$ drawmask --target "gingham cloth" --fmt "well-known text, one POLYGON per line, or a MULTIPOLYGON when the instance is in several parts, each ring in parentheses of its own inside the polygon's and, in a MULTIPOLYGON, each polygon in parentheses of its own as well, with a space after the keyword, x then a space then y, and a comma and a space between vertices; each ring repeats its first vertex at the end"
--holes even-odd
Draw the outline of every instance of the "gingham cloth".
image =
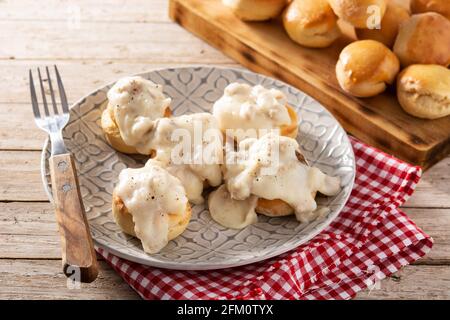
POLYGON ((376 289, 380 280, 425 255, 432 247, 433 240, 419 228, 398 208, 412 193, 421 175, 421 168, 412 166, 351 138, 356 158, 356 180, 351 196, 339 216, 321 233, 307 243, 285 254, 262 262, 240 267, 214 271, 179 271, 153 268, 121 259, 100 248, 98 252, 122 276, 125 281, 145 299, 348 299, 354 297, 357 292, 366 288, 376 289))

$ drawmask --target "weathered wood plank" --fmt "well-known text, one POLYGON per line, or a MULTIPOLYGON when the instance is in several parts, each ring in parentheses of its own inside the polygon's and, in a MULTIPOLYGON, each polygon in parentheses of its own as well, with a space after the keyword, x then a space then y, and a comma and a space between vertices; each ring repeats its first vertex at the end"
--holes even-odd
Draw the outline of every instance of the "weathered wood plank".
POLYGON ((81 284, 80 289, 68 289, 66 277, 61 273, 61 261, 57 260, 20 260, 0 259, 0 299, 104 299, 139 299, 139 296, 103 261, 100 262, 100 272, 97 280, 90 284, 81 284))
MULTIPOLYGON (((37 235, 15 234, 0 234, 0 241, 2 241, 2 248, 1 253, 2 257, 7 258, 40 259, 61 259, 61 250, 59 237, 55 229, 55 233, 51 235, 37 235)), ((56 221, 52 223, 56 226, 56 221)))
POLYGON ((56 221, 53 206, 49 203, 26 203, 14 202, 12 203, 0 203, 0 242, 2 243, 1 258, 8 258, 55 259, 61 258, 60 240, 58 234, 56 221))
POLYGON ((429 254, 423 258, 417 261, 417 264, 450 264, 450 209, 439 209, 417 208, 404 209, 409 216, 421 229, 432 237, 434 241, 433 248, 429 254))
POLYGON ((411 198, 405 203, 404 207, 425 207, 450 208, 450 156, 439 162, 424 173, 411 198))
POLYGON ((40 150, 46 137, 46 133, 38 128, 33 121, 33 114, 31 108, 31 104, 7 104, 0 103, 0 123, 2 123, 0 130, 0 150, 40 150))
MULTIPOLYGON (((60 242, 57 232, 55 217, 51 203, 33 203, 13 202, 11 203, 0 203, 0 243, 2 243, 2 249, 0 253, 0 258, 21 258, 58 259, 60 256, 60 242)), ((406 211, 416 224, 433 237, 435 241, 434 247, 428 256, 418 261, 421 264, 450 264, 450 236, 447 231, 450 230, 450 209, 415 209, 411 208, 406 211)))
MULTIPOLYGON (((82 284, 81 289, 68 289, 64 275, 59 270, 61 261, 55 260, 18 260, 0 259, 0 279, 2 279, 2 286, 0 286, 0 299, 137 299, 138 295, 104 262, 100 262, 101 268, 99 278, 91 284, 82 284)), ((365 290, 357 295, 357 299, 450 299, 450 266, 408 266, 394 276, 382 281, 378 290, 365 290)))
POLYGON ((380 289, 366 290, 357 295, 356 299, 450 299, 450 266, 407 266, 393 276, 384 280, 380 284, 380 289))
MULTIPOLYGON (((4 203, 0 202, 0 243, 2 243, 2 249, 0 252, 0 259, 48 259, 52 260, 61 258, 60 240, 53 205, 48 202, 10 202, 4 203)), ((103 259, 99 255, 98 259, 103 259)))
MULTIPOLYGON (((31 202, 27 203, 23 202, 0 203, 0 234, 5 235, 41 236, 56 236, 57 228, 53 207, 51 203, 31 202)), ((0 258, 6 257, 2 249, 0 258)), ((54 256, 47 256, 47 258, 57 258, 54 256)), ((11 258, 19 258, 19 256, 11 256, 11 258)))
POLYGON ((210 46, 175 24, 163 23, 136 23, 88 22, 82 23, 80 29, 68 29, 65 22, 55 21, 30 21, 26 23, 19 23, 15 21, 0 21, 0 42, 9 44, 0 46, 0 59, 42 59, 59 60, 64 59, 79 60, 86 59, 109 60, 113 59, 128 60, 139 60, 143 62, 180 63, 229 63, 232 61, 210 46))
POLYGON ((15 151, 0 151, 0 201, 9 201, 13 200, 24 201, 47 201, 48 199, 45 194, 41 180, 40 167, 40 152, 36 151, 23 152, 15 151))
POLYGON ((93 22, 105 21, 112 22, 169 22, 167 11, 167 0, 104 0, 100 1, 80 0, 63 1, 57 0, 36 1, 34 0, 4 0, 0 2, 0 20, 10 20, 23 22, 32 21, 68 21, 67 23, 73 25, 78 17, 82 23, 86 21, 93 22))

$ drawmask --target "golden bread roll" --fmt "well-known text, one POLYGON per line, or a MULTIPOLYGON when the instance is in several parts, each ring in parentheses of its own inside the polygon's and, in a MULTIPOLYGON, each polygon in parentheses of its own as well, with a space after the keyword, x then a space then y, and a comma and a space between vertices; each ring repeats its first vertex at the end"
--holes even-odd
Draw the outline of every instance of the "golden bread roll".
POLYGON ((337 17, 334 13, 329 5, 327 0, 294 0, 283 13, 283 22, 285 30, 291 39, 303 46, 315 48, 322 48, 330 45, 340 36, 340 31, 337 22, 337 17))
MULTIPOLYGON (((294 214, 294 210, 289 204, 284 201, 280 199, 275 199, 271 200, 262 198, 258 198, 256 203, 255 212, 271 217, 279 217, 286 216, 294 214)), ((227 170, 226 165, 222 166, 223 174, 225 177, 227 170)), ((209 202, 210 209, 211 211, 211 205, 209 202)))
MULTIPOLYGON (((289 204, 284 201, 280 199, 275 199, 271 200, 260 198, 258 198, 257 203, 255 210, 258 213, 263 214, 267 216, 274 217, 279 217, 294 214, 294 209, 289 204)), ((302 163, 308 164, 303 154, 298 151, 297 150, 296 155, 298 160, 302 163)), ((312 192, 312 197, 315 198, 316 196, 316 192, 312 192)))
MULTIPOLYGON (((114 119, 114 114, 111 108, 108 105, 102 113, 101 120, 101 126, 107 141, 114 149, 120 152, 128 154, 139 154, 135 147, 126 144, 121 136, 120 131, 114 119)), ((171 117, 171 112, 170 108, 167 108, 164 114, 164 117, 171 117)))
POLYGON ((387 6, 386 11, 381 22, 380 29, 375 29, 359 28, 355 29, 358 39, 363 40, 369 39, 378 41, 390 48, 392 48, 395 42, 398 33, 399 27, 402 22, 407 20, 410 16, 409 11, 403 6, 399 5, 394 2, 388 2, 387 6))
POLYGON ((148 138, 149 134, 152 130, 156 120, 170 115, 170 105, 171 99, 164 94, 162 86, 140 76, 131 76, 119 79, 107 92, 107 105, 102 114, 101 121, 101 126, 105 134, 107 141, 117 150, 126 153, 138 153, 146 155, 150 155, 153 151, 148 143, 148 138))
POLYGON ((286 0, 222 0, 223 4, 231 9, 236 16, 245 21, 262 21, 271 19, 276 17, 280 15, 283 9, 286 5, 288 1, 286 0))
POLYGON ((398 59, 391 50, 379 42, 372 40, 362 40, 353 42, 344 48, 339 57, 336 67, 336 75, 341 88, 345 91, 357 97, 368 97, 376 95, 382 92, 386 89, 386 85, 393 83, 400 67, 398 59))
MULTIPOLYGON (((112 212, 115 220, 122 230, 124 232, 132 236, 136 237, 135 230, 135 225, 132 216, 129 212, 121 198, 114 194, 113 195, 112 212)), ((185 214, 181 215, 168 214, 169 218, 169 226, 168 237, 170 241, 182 234, 186 228, 190 220, 192 212, 191 208, 189 204, 187 204, 185 214)))
POLYGON ((287 110, 291 120, 291 124, 288 125, 284 125, 280 126, 280 134, 287 137, 296 138, 298 133, 298 121, 297 112, 291 107, 292 106, 286 105, 287 110))
POLYGON ((381 21, 384 15, 386 9, 387 1, 385 0, 329 0, 329 4, 337 16, 357 28, 370 28, 375 21, 381 21), (375 15, 379 15, 379 17, 375 17, 375 15))
MULTIPOLYGON (((317 217, 318 207, 315 199, 317 192, 330 196, 334 196, 339 192, 341 183, 339 178, 330 176, 324 173, 319 169, 306 164, 303 156, 299 156, 300 151, 298 142, 294 139, 271 132, 257 139, 250 138, 240 142, 236 151, 229 149, 228 159, 237 159, 237 161, 226 162, 224 169, 224 176, 226 192, 220 198, 216 192, 208 204, 214 209, 213 216, 218 216, 226 217, 230 225, 239 225, 232 222, 234 214, 238 222, 242 222, 244 217, 248 223, 255 222, 255 212, 274 217, 285 216, 295 213, 297 220, 301 222, 306 222, 317 217), (226 209, 221 213, 220 201, 224 201, 226 209)), ((224 219, 216 219, 219 223, 228 222, 224 219)))
POLYGON ((440 14, 444 16, 448 19, 450 19, 450 1, 448 0, 411 0, 411 10, 413 14, 428 12, 435 12, 440 14))
MULTIPOLYGON (((280 199, 276 199, 270 200, 262 198, 258 198, 255 210, 257 213, 265 215, 271 217, 280 217, 289 215, 294 214, 295 210, 289 204, 284 201, 280 199)), ((302 163, 308 164, 307 163, 303 154, 302 155, 299 150, 296 154, 298 160, 302 163)), ((312 192, 312 197, 315 198, 316 196, 316 192, 312 192)))
POLYGON ((126 145, 121 136, 119 129, 117 125, 113 119, 113 113, 110 108, 106 107, 102 113, 101 118, 101 126, 105 136, 105 138, 110 145, 116 150, 123 153, 130 154, 136 154, 138 153, 135 147, 126 145))
MULTIPOLYGON (((257 203, 255 210, 257 213, 265 215, 271 217, 280 217, 289 215, 294 214, 295 210, 286 202, 280 199, 275 199, 271 200, 262 198, 258 198, 257 203)), ((316 198, 317 192, 312 191, 311 194, 312 198, 316 198)), ((303 157, 303 155, 299 154, 298 155, 299 156, 303 157)), ((302 162, 304 161, 299 161, 302 162)))
POLYGON ((397 94, 399 102, 403 109, 408 113, 417 117, 429 119, 434 119, 450 115, 450 70, 440 65, 411 65, 401 72, 397 80, 397 94))
POLYGON ((286 216, 294 214, 294 210, 289 204, 282 200, 278 199, 270 200, 259 198, 255 210, 258 213, 263 214, 270 217, 277 217, 286 216))
POLYGON ((428 12, 429 13, 416 14, 401 24, 397 38, 395 42, 393 50, 400 60, 401 64, 405 67, 412 64, 437 64, 447 66, 450 64, 450 21, 438 13, 428 12))
POLYGON ((191 209, 186 195, 186 191, 180 180, 171 174, 160 161, 149 159, 143 168, 126 168, 121 171, 113 191, 112 204, 113 217, 120 228, 126 233, 134 236, 140 240, 144 251, 151 254, 159 252, 167 245, 169 241, 182 233, 188 225, 191 215, 191 209))

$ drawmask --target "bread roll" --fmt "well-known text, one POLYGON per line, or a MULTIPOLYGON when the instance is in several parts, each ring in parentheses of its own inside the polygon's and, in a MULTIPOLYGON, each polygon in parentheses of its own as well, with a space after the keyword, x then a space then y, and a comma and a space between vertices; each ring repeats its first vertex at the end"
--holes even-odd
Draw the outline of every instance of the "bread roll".
POLYGON ((329 0, 330 5, 337 16, 357 28, 367 28, 371 26, 377 19, 373 20, 374 14, 379 14, 379 22, 383 18, 386 8, 387 0, 329 0), (376 8, 376 11, 372 10, 376 8))
MULTIPOLYGON (((271 216, 282 216, 295 213, 297 220, 304 223, 315 217, 317 206, 315 198, 317 191, 328 196, 334 196, 341 190, 339 177, 332 177, 325 174, 317 168, 309 166, 299 159, 305 158, 299 155, 299 145, 297 140, 270 132, 258 139, 250 138, 240 142, 236 152, 232 150, 226 151, 232 153, 227 155, 239 160, 235 162, 227 162, 224 167, 224 178, 228 192, 227 197, 221 198, 234 200, 233 206, 243 205, 245 209, 239 211, 243 213, 254 213, 248 210, 250 205, 254 205, 256 212, 271 216), (258 197, 257 201, 253 202, 253 197, 258 197), (277 150, 276 155, 273 150, 277 150)), ((218 211, 219 206, 216 202, 213 207, 218 211)))
POLYGON ((341 53, 336 66, 336 75, 341 88, 345 91, 357 97, 368 97, 376 95, 384 91, 387 84, 392 84, 400 68, 398 59, 391 50, 379 42, 372 40, 360 40, 352 43, 345 47, 341 53))
POLYGON ((102 113, 101 118, 101 126, 105 136, 106 141, 116 150, 123 153, 130 154, 136 154, 138 153, 135 147, 127 145, 123 140, 120 134, 120 131, 113 117, 113 113, 111 108, 106 107, 102 113))
POLYGON ((289 204, 282 200, 278 199, 270 200, 259 198, 255 210, 258 213, 263 214, 270 217, 280 217, 289 215, 294 214, 294 210, 289 204))
POLYGON ((110 143, 112 147, 121 152, 128 153, 141 153, 147 155, 151 154, 152 150, 146 145, 143 146, 146 137, 157 119, 170 116, 171 113, 170 106, 171 99, 164 94, 162 86, 139 76, 132 76, 119 79, 108 91, 107 96, 107 104, 102 114, 101 121, 101 126, 104 132, 106 140, 110 143))
POLYGON ((294 0, 288 7, 283 14, 283 21, 284 27, 290 38, 301 45, 316 48, 322 48, 330 45, 340 36, 340 31, 337 22, 337 17, 334 13, 329 5, 327 0, 294 0))
POLYGON ((276 17, 280 15, 283 9, 286 5, 288 1, 286 0, 222 0, 223 4, 228 7, 231 8, 235 15, 242 20, 247 21, 262 21, 271 19, 276 17))
POLYGON ((280 126, 280 134, 284 136, 290 137, 295 139, 297 137, 298 131, 298 120, 297 113, 294 108, 289 105, 285 105, 292 123, 288 124, 290 125, 284 125, 280 126))
MULTIPOLYGON (((136 237, 135 229, 135 225, 131 214, 126 207, 123 201, 117 195, 113 195, 112 210, 113 216, 116 222, 122 230, 125 233, 136 237)), ((186 228, 190 220, 192 212, 191 208, 189 204, 187 204, 185 214, 183 215, 179 215, 169 214, 169 224, 168 239, 172 240, 182 234, 186 228)))
POLYGON ((167 171, 161 161, 149 159, 143 168, 126 168, 121 171, 113 191, 112 204, 113 217, 120 228, 126 233, 136 237, 140 240, 145 252, 150 254, 158 252, 166 246, 168 242, 182 233, 188 224, 191 216, 191 210, 185 189, 180 180, 167 171))
MULTIPOLYGON (((120 131, 114 119, 114 114, 111 108, 109 106, 102 112, 101 121, 101 126, 107 141, 114 149, 120 152, 128 154, 139 154, 135 147, 126 144, 121 136, 120 131)), ((167 108, 164 115, 166 117, 171 117, 171 112, 170 108, 167 108)))
POLYGON ((436 65, 411 65, 402 71, 399 76, 397 82, 397 94, 399 102, 403 109, 408 113, 417 117, 429 119, 434 119, 450 115, 450 70, 442 66, 436 65))
POLYGON ((380 29, 371 29, 363 28, 365 29, 356 28, 356 34, 358 39, 362 40, 366 39, 370 39, 378 41, 390 48, 392 48, 398 33, 399 27, 402 22, 407 20, 410 16, 409 11, 403 6, 399 5, 395 2, 389 2, 387 6, 386 11, 381 22, 380 29))
POLYGON ((448 19, 450 19, 450 1, 448 0, 411 0, 411 10, 413 14, 428 12, 434 12, 439 13, 444 16, 448 19))
POLYGON ((401 64, 405 67, 412 64, 437 64, 447 66, 450 64, 450 21, 438 13, 430 12, 415 15, 401 24, 398 35, 393 48, 395 53, 400 60, 401 64))

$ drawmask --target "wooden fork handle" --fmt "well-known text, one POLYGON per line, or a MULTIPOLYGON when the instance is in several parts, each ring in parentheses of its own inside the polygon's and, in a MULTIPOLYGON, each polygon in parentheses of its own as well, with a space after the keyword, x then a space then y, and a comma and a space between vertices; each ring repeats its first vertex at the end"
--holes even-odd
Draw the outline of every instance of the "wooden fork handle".
POLYGON ((59 227, 59 232, 61 237, 63 270, 66 276, 84 282, 91 282, 95 280, 98 274, 98 265, 88 223, 86 218, 85 211, 81 198, 75 164, 70 154, 53 155, 49 160, 53 195, 57 220, 59 227))

